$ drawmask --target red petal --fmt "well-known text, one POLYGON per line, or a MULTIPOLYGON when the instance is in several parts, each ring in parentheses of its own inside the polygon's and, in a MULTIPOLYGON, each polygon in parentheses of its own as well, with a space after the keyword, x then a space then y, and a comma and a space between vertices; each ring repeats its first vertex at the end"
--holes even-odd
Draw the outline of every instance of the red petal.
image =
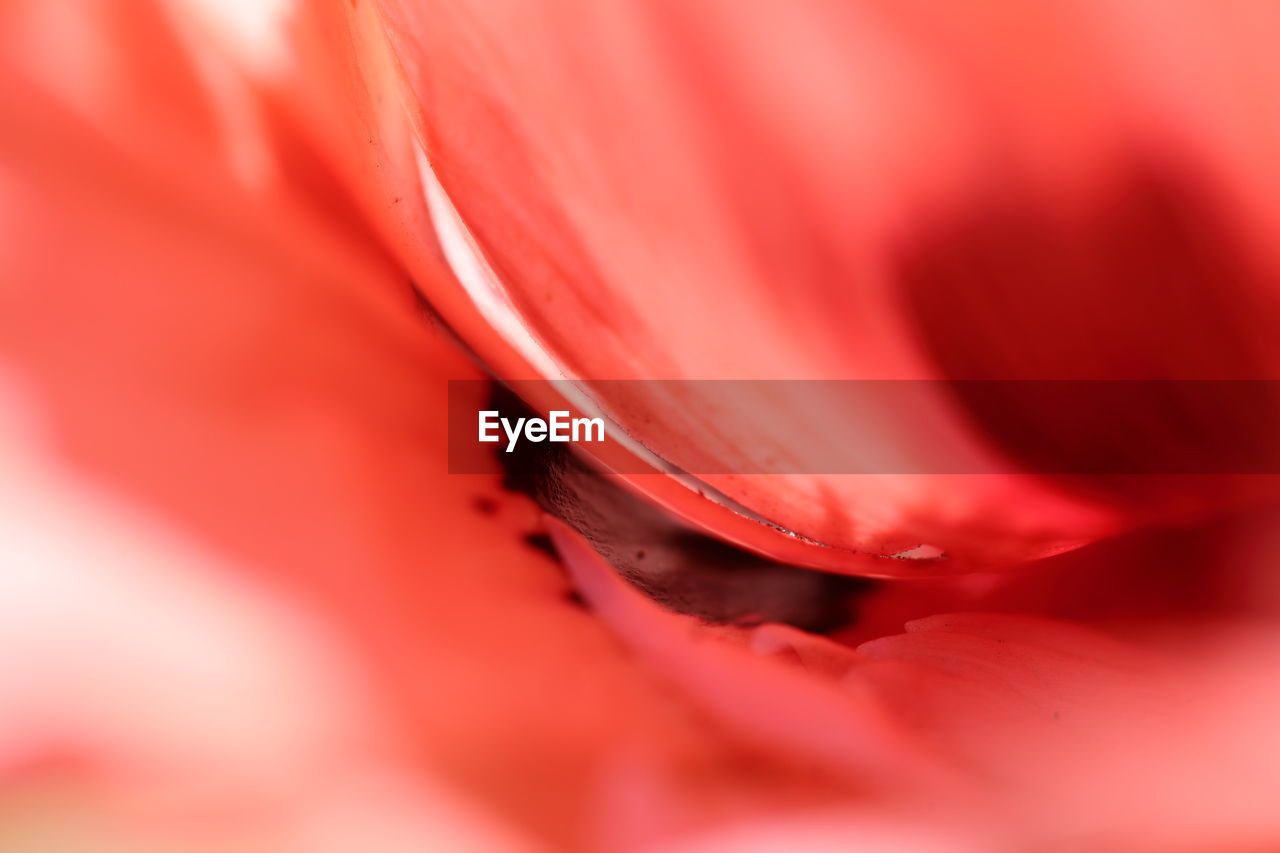
MULTIPOLYGON (((430 813, 458 796, 479 797, 498 818, 564 849, 606 833, 596 780, 619 772, 634 751, 650 756, 662 779, 699 818, 719 799, 770 803, 779 789, 825 790, 820 782, 739 777, 742 747, 682 712, 570 601, 555 563, 522 540, 536 520, 531 504, 500 492, 496 478, 447 475, 444 412, 448 379, 477 378, 477 369, 423 315, 404 272, 367 228, 345 205, 347 180, 362 168, 347 135, 314 152, 302 102, 292 114, 193 30, 179 41, 153 3, 86 4, 87 42, 75 43, 49 3, 7 4, 2 29, 24 48, 0 52, 6 84, 0 100, 15 129, 3 134, 0 200, 6 223, 0 317, 0 364, 26 392, 46 438, 75 471, 218 557, 213 568, 155 556, 174 596, 120 584, 119 598, 98 598, 93 622, 77 623, 75 590, 36 613, 49 636, 84 640, 73 657, 52 656, 65 642, 21 650, 32 658, 6 685, 7 696, 53 696, 0 725, 2 741, 45 747, 22 722, 71 715, 62 744, 122 756, 103 770, 91 804, 146 795, 124 769, 141 741, 161 754, 160 790, 199 792, 197 810, 227 817, 228 850, 275 844, 233 833, 306 831, 291 808, 306 808, 309 818, 362 818, 364 805, 393 804, 401 817, 430 813), (171 650, 186 694, 173 701, 209 709, 196 688, 243 682, 202 676, 208 644, 270 642, 277 633, 238 630, 239 597, 211 630, 195 609, 206 570, 253 602, 284 600, 338 652, 307 650, 279 665, 332 669, 340 656, 355 672, 352 702, 372 710, 352 723, 320 690, 281 698, 303 722, 340 717, 343 753, 323 732, 295 754, 284 739, 228 736, 223 763, 173 762, 174 754, 206 748, 205 716, 183 719, 153 707, 155 672, 104 640, 119 629, 119 647, 171 650), (121 707, 122 739, 78 724, 98 718, 62 710, 68 695, 85 706, 121 707), (284 764, 298 791, 247 774, 224 780, 221 769, 260 762, 284 764), (155 714, 174 725, 176 744, 154 743, 145 727, 155 714), (208 62, 235 98, 221 98, 191 63, 208 62), (369 767, 407 783, 369 794, 369 767), (163 628, 161 619, 189 620, 190 644, 163 628), (74 686, 70 693, 39 693, 44 684, 74 686), (99 61, 87 69, 49 56, 99 61), (82 671, 112 675, 79 684, 82 671), (329 798, 357 804, 344 813, 329 798)), ((233 698, 246 726, 275 713, 278 693, 249 689, 233 698)), ((139 558, 86 538, 74 561, 96 555, 109 579, 139 558)), ((151 809, 131 816, 149 828, 187 816, 148 799, 151 809)), ((360 124, 339 104, 337 121, 351 134, 360 124)), ((60 536, 35 525, 33 540, 60 536)))
MULTIPOLYGON (((1276 370, 1272 241, 1277 209, 1231 161, 1241 151, 1265 151, 1278 74, 1228 50, 1236 41, 1252 52, 1265 14, 1206 18, 1188 3, 1171 13, 1102 4, 1035 9, 1004 5, 983 15, 906 3, 886 9, 814 2, 742 8, 737 4, 485 5, 386 1, 387 23, 422 115, 426 157, 496 279, 475 289, 509 305, 508 340, 470 339, 501 370, 519 349, 550 372, 583 378, 1177 378, 1211 375, 1272 378, 1276 370), (1188 69, 1212 58, 1249 80, 1250 110, 1212 106, 1223 125, 1211 131, 1191 121, 1212 92, 1233 99, 1235 75, 1196 81, 1188 69), (1167 69, 1171 92, 1154 82, 1167 69)), ((991 566, 1059 551, 1160 513, 1222 504, 1222 484, 1192 484, 1187 500, 1093 482, 1093 491, 1069 495, 1033 476, 706 476, 742 513, 660 478, 631 478, 638 486, 691 520, 731 540, 782 559, 867 574, 906 575, 991 566), (923 545, 947 560, 885 561, 923 545)), ((1076 434, 1109 436, 1121 455, 1141 459, 1154 433, 1194 441, 1146 397, 1133 401, 1131 423, 1118 424, 1109 411, 1029 411, 1006 399, 985 406, 936 394, 914 411, 802 411, 760 394, 722 401, 637 395, 609 402, 629 433, 663 456, 707 455, 738 471, 742 462, 785 457, 801 434, 808 447, 870 446, 916 460, 938 451, 1011 472, 1008 460, 1056 454, 1076 434)))

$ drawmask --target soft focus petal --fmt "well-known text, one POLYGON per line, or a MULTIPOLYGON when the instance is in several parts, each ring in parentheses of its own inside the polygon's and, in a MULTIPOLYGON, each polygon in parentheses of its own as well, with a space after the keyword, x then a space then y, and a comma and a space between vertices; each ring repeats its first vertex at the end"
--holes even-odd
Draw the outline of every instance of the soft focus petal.
MULTIPOLYGON (((522 335, 468 340, 501 369, 515 348, 554 372, 575 378, 1127 379, 1276 378, 1275 194, 1243 167, 1276 141, 1275 70, 1254 43, 1269 21, 1266 3, 1242 3, 1218 15, 1197 4, 1074 3, 1045 8, 999 2, 954 6, 815 2, 741 5, 412 2, 386 0, 388 27, 420 110, 427 159, 466 227, 493 280, 476 286, 477 299, 503 304, 522 335)), ((641 489, 713 532, 779 558, 862 573, 892 575, 984 567, 1052 553, 1153 517, 1219 508, 1233 499, 1236 484, 1093 483, 1081 494, 1029 476, 719 476, 703 479, 744 513, 662 478, 632 478, 641 489), (948 556, 927 566, 865 557, 909 553, 923 544, 948 556)), ((1034 409, 1018 399, 934 395, 910 412, 829 406, 815 413, 762 397, 668 399, 636 392, 607 402, 625 429, 663 457, 678 460, 692 449, 724 460, 783 458, 796 434, 812 448, 887 447, 909 459, 944 451, 1004 473, 1030 458, 1068 460, 1073 435, 1114 441, 1117 458, 1137 458, 1165 440, 1198 441, 1184 422, 1213 417, 1203 401, 1138 396, 1119 410, 1034 409)))
POLYGON ((58 808, 56 824, 8 816, 1 831, 19 849, 103 849, 108 843, 131 849, 347 850, 366 843, 383 850, 523 850, 526 846, 397 757, 393 727, 369 701, 372 687, 333 631, 260 584, 248 582, 195 542, 106 494, 98 493, 50 458, 34 424, 13 423, 30 408, 7 386, 0 400, 0 461, 6 473, 0 497, 0 533, 7 544, 3 561, 3 658, 0 662, 0 773, 7 783, 1 795, 11 811, 21 810, 24 791, 44 788, 58 808), (77 829, 67 824, 77 810, 88 822, 77 829))
MULTIPOLYGON (((111 746, 132 758, 140 744, 164 753, 160 786, 203 785, 216 766, 174 758, 219 747, 228 761, 281 761, 316 785, 363 771, 360 761, 391 768, 393 784, 372 780, 365 797, 398 813, 452 813, 449 802, 480 798, 490 819, 517 827, 561 850, 640 831, 603 811, 605 779, 629 780, 630 755, 647 755, 668 831, 787 796, 804 802, 830 793, 832 784, 709 728, 651 680, 567 594, 553 562, 523 537, 537 528, 532 506, 499 490, 496 477, 447 477, 444 414, 447 380, 479 374, 422 313, 407 276, 351 213, 342 156, 310 153, 309 132, 281 118, 268 91, 186 20, 175 31, 155 4, 85 3, 69 25, 43 3, 8 4, 1 94, 7 115, 21 119, 0 137, 0 213, 7 225, 0 287, 0 361, 38 414, 45 439, 80 474, 217 555, 213 567, 200 568, 161 551, 169 576, 137 588, 110 578, 132 575, 103 545, 99 574, 75 550, 66 569, 115 591, 76 634, 76 596, 49 607, 47 629, 59 642, 98 637, 154 609, 160 670, 134 635, 119 638, 128 655, 93 641, 58 655, 35 654, 38 671, 14 674, 13 695, 28 696, 25 679, 75 685, 83 672, 112 671, 94 704, 111 700, 111 746), (278 699, 273 667, 219 684, 237 693, 245 740, 218 741, 233 720, 197 716, 153 744, 151 732, 131 728, 199 706, 201 693, 148 712, 155 679, 174 669, 196 673, 264 642, 254 628, 239 628, 259 598, 286 598, 363 676, 350 688, 310 689, 278 699), (273 732, 284 701, 303 725, 329 725, 327 689, 351 690, 386 752, 371 757, 322 733, 296 761, 273 732), (205 630, 199 604, 208 572, 245 592, 209 605, 215 625, 205 630), (195 646, 179 642, 162 625, 190 617, 195 646), (236 92, 228 102, 198 64, 236 92), (82 57, 85 65, 41 61, 46 55, 82 57)), ((3 741, 23 745, 41 762, 48 751, 31 718, 63 720, 67 739, 98 743, 95 714, 60 716, 66 694, 3 721, 3 741)), ((363 806, 351 815, 327 804, 358 793, 339 788, 300 793, 308 809, 358 827, 363 806)), ((278 665, 328 667, 329 652, 304 651, 278 665)), ((110 770, 102 796, 131 793, 131 780, 110 770)), ((162 802, 140 817, 145 826, 175 818, 162 802)), ((253 800, 270 824, 276 803, 253 800)))
MULTIPOLYGON (((1276 608, 1274 518, 1139 534, 1022 569, 879 586, 857 600, 858 620, 829 638, 781 625, 712 628, 663 610, 624 583, 572 531, 548 521, 571 580, 539 548, 536 509, 489 477, 446 475, 447 380, 481 375, 418 304, 415 283, 456 332, 503 375, 687 377, 1189 376, 1272 377, 1275 170, 1261 161, 1274 133, 1265 4, 1211 16, 1188 4, 993 5, 985 16, 926 6, 659 4, 272 3, 255 9, 198 1, 32 3, 0 6, 0 104, 15 121, 0 136, 0 371, 0 529, 5 539, 0 668, 0 787, 7 842, 138 849, 708 849, 786 846, 994 850, 1275 847, 1276 608)), ((924 573, 885 554, 944 548, 955 570, 983 569, 1065 548, 1170 510, 1127 483, 925 477, 720 479, 725 495, 832 548, 791 538, 659 476, 640 487, 716 534, 799 561, 872 574, 924 573)), ((905 419, 888 410, 856 422, 869 436, 912 458, 939 434, 978 459, 1032 458, 1116 412, 1044 412, 1001 401, 935 397, 905 419)), ((681 399, 645 440, 678 451, 704 414, 681 399)), ((785 420, 745 419, 728 452, 763 453, 789 429, 785 420)), ((1203 511, 1203 484, 1189 483, 1183 521, 1203 511)), ((1138 424, 1158 409, 1133 401, 1138 424)))
POLYGON ((777 645, 756 643, 749 649, 734 648, 736 629, 726 629, 717 636, 716 629, 701 627, 695 619, 665 611, 620 579, 579 534, 552 518, 546 523, 576 585, 592 606, 644 660, 748 736, 859 779, 876 779, 882 784, 926 785, 935 771, 876 704, 852 691, 837 691, 788 667, 778 666, 768 660, 777 645))
POLYGON ((876 684, 882 696, 940 746, 990 775, 1003 823, 1055 843, 1097 849, 1267 849, 1275 845, 1280 829, 1272 807, 1277 739, 1264 722, 1276 712, 1276 645, 1270 631, 1245 633, 1229 641, 1215 640, 1175 666, 1155 667, 1103 638, 1080 643, 1078 627, 1050 622, 974 614, 940 617, 915 624, 909 634, 881 639, 859 649, 872 660, 854 678, 876 684))
MULTIPOLYGON (((883 822, 900 813, 944 830, 958 848, 969 844, 981 849, 1269 849, 1280 835, 1271 802, 1275 784, 1274 761, 1280 743, 1266 721, 1276 710, 1274 631, 1253 617, 1208 609, 1198 617, 1184 613, 1176 626, 1139 616, 1150 603, 1122 590, 1112 607, 1129 609, 1127 639, 1035 612, 1053 607, 1047 599, 1026 613, 946 612, 908 621, 905 633, 893 633, 853 646, 781 626, 709 628, 660 610, 618 579, 575 533, 552 522, 553 535, 580 590, 614 631, 645 663, 732 729, 872 786, 874 813, 883 822)), ((827 836, 828 821, 793 815, 780 819, 796 845, 852 842, 885 830, 899 845, 930 842, 863 816, 837 821, 827 836)), ((916 596, 924 608, 963 598, 991 607, 1012 599, 1000 588, 1018 581, 997 575, 980 589, 950 581, 951 590, 916 596)), ((1074 573, 1044 572, 1037 579, 1049 599, 1074 573)), ((713 844, 752 830, 740 826, 710 837, 713 844)), ((875 622, 883 601, 866 601, 864 615, 875 622)), ((1095 550, 1086 548, 1067 560, 1079 563, 1095 550)))

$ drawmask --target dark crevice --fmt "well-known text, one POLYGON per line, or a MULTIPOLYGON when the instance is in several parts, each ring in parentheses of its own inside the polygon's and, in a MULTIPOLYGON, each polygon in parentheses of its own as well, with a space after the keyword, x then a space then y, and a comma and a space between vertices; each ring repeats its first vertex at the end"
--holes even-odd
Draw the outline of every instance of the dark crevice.
MULTIPOLYGON (((496 452, 505 472, 503 487, 532 497, 544 510, 571 525, 631 584, 667 608, 717 624, 753 624, 769 621, 789 624, 814 632, 828 632, 849 624, 852 615, 851 604, 855 594, 870 587, 869 581, 774 562, 688 528, 681 522, 594 469, 566 444, 525 441, 507 453, 501 444, 496 452)), ((496 381, 488 407, 510 419, 535 416, 515 395, 496 381)))

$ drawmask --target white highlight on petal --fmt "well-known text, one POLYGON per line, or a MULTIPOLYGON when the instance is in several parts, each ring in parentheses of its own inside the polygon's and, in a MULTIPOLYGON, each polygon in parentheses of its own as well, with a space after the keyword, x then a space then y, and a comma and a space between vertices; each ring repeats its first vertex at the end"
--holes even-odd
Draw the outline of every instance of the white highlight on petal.
POLYGON ((926 544, 922 544, 915 547, 901 551, 891 555, 891 558, 909 560, 930 560, 939 558, 944 556, 945 552, 936 546, 926 544))
POLYGON ((431 220, 443 253, 455 277, 486 321, 528 362, 543 376, 549 379, 567 379, 566 374, 557 363, 533 337, 507 295, 497 276, 481 251, 421 150, 416 150, 416 157, 431 220))
POLYGON ((296 14, 296 0, 170 0, 177 14, 187 13, 210 29, 235 50, 240 61, 246 63, 254 73, 274 77, 283 75, 291 67, 291 52, 289 48, 287 26, 296 14))

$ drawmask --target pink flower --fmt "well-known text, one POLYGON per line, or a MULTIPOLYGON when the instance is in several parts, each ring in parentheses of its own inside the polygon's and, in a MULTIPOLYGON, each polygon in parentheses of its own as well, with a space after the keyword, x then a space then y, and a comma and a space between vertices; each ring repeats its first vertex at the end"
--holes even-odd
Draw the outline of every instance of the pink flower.
MULTIPOLYGON (((5 232, 0 308, 0 584, 0 769, 10 847, 281 850, 1216 849, 1277 846, 1276 627, 1274 476, 1056 476, 1084 443, 1141 468, 1169 443, 1269 449, 1271 421, 1214 431, 1224 414, 1174 381, 1169 399, 1139 395, 1105 410, 930 391, 912 408, 859 412, 857 440, 912 461, 945 449, 995 474, 704 475, 710 498, 663 474, 617 477, 688 525, 762 556, 845 574, 896 578, 854 594, 855 619, 823 636, 786 624, 713 624, 666 609, 623 580, 587 539, 488 476, 447 473, 447 381, 484 376, 459 341, 502 379, 1276 379, 1277 77, 1268 4, 1077 2, 1048 10, 1019 4, 521 3, 418 0, 314 4, 15 0, 0 7, 5 114, 0 190, 5 232), (549 532, 555 560, 525 540, 549 532)), ((849 423, 756 395, 706 402, 702 397, 612 399, 627 432, 666 459, 758 460, 845 440, 849 423)))

